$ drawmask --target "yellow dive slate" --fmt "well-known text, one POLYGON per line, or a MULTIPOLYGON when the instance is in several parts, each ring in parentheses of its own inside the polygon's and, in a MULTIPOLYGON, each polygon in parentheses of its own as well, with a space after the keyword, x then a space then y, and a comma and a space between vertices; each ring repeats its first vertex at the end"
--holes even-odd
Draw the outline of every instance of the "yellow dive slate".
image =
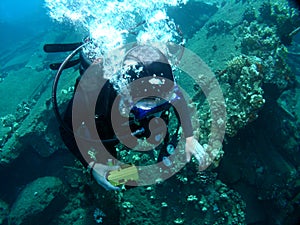
POLYGON ((122 165, 120 169, 116 170, 110 171, 107 177, 108 180, 112 185, 117 186, 124 184, 126 185, 129 182, 134 182, 138 181, 139 177, 137 168, 133 165, 122 165))

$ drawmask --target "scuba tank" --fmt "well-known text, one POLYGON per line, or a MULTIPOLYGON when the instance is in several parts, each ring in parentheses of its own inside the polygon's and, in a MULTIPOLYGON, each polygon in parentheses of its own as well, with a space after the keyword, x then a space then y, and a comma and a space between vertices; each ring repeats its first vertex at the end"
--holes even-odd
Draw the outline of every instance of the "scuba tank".
MULTIPOLYGON (((65 64, 63 69, 66 69, 74 66, 79 64, 79 69, 81 76, 87 68, 92 64, 92 60, 86 55, 82 49, 83 48, 85 44, 89 43, 89 38, 85 38, 82 42, 71 43, 59 44, 45 44, 43 48, 45 53, 50 53, 67 52, 74 51, 81 46, 82 46, 74 55, 78 54, 79 52, 79 58, 78 58, 74 60, 70 60, 65 64)), ((51 63, 49 66, 51 70, 59 70, 62 64, 62 62, 58 63, 51 63)))

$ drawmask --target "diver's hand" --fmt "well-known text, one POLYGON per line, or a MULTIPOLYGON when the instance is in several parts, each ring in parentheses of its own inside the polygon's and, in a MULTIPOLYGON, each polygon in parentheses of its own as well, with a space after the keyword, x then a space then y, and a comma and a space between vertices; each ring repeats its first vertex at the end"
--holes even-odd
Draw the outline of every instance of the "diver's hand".
POLYGON ((187 138, 186 139, 186 143, 185 147, 186 157, 187 162, 190 162, 192 154, 196 158, 199 163, 199 167, 203 166, 205 162, 205 155, 207 154, 205 150, 201 144, 192 136, 187 138))
POLYGON ((106 178, 107 173, 112 170, 116 170, 119 169, 119 166, 108 166, 103 164, 97 163, 93 166, 92 174, 95 179, 97 183, 107 190, 118 190, 121 188, 113 186, 111 183, 110 184, 106 178))

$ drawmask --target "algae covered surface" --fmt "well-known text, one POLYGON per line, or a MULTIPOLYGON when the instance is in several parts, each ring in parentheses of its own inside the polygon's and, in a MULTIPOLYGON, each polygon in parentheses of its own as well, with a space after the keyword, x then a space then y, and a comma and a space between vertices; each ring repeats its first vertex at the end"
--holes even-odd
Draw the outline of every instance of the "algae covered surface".
MULTIPOLYGON (((52 20, 44 1, 24 4, 16 1, 22 11, 5 0, 0 3, 0 22, 1 32, 0 77, 0 224, 47 224, 51 225, 70 224, 80 225, 101 224, 114 225, 159 224, 215 225, 220 224, 295 225, 300 223, 300 84, 300 11, 296 1, 279 0, 275 1, 233 0, 227 1, 205 0, 190 0, 176 7, 166 6, 167 14, 183 35, 185 48, 197 55, 205 62, 219 85, 225 103, 226 117, 217 121, 217 126, 225 128, 224 140, 207 147, 209 167, 199 171, 198 161, 194 158, 166 180, 155 178, 156 172, 143 170, 143 176, 156 179, 155 184, 135 187, 121 187, 121 191, 107 191, 95 182, 87 171, 65 146, 60 137, 59 124, 53 111, 52 98, 52 86, 56 72, 49 68, 49 64, 62 62, 68 53, 44 53, 43 46, 49 43, 71 43, 80 42, 89 35, 86 27, 52 20)), ((178 83, 189 97, 189 107, 193 126, 198 127, 194 134, 202 145, 206 145, 212 137, 211 128, 214 124, 213 113, 222 108, 215 98, 203 90, 201 84, 213 82, 204 71, 190 71, 196 76, 192 77, 177 68, 174 73, 178 83)), ((78 65, 64 70, 59 82, 57 95, 59 110, 63 113, 74 92, 74 88, 80 69, 78 65)), ((118 144, 117 149, 118 156, 122 161, 140 166, 155 164, 159 153, 157 149, 150 152, 131 151, 118 144)), ((171 119, 168 130, 173 133, 178 122, 171 119)), ((184 153, 184 143, 178 147, 181 155, 174 159, 180 161, 184 153)), ((115 14, 116 19, 130 24, 132 17, 120 18, 115 14)), ((184 58, 181 66, 193 64, 192 59, 184 58)), ((174 173, 167 169, 161 173, 174 173)), ((73 4, 74 8, 81 4, 73 4)))

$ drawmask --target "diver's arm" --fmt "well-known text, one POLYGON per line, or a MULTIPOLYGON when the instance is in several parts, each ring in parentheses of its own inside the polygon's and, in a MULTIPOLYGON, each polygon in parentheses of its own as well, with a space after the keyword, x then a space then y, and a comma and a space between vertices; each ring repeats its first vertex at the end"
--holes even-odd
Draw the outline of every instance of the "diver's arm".
POLYGON ((190 162, 192 154, 196 158, 199 164, 199 168, 201 168, 203 164, 204 166, 206 153, 204 148, 203 147, 194 136, 193 133, 193 129, 189 112, 188 106, 182 93, 178 88, 176 91, 177 96, 179 97, 178 101, 174 103, 175 110, 176 116, 180 122, 183 130, 184 136, 186 140, 185 149, 187 162, 190 162))
MULTIPOLYGON (((67 131, 64 127, 60 126, 59 128, 61 137, 64 143, 69 150, 71 152, 72 152, 75 157, 81 162, 84 167, 87 167, 89 163, 83 156, 81 151, 80 151, 78 147, 73 133, 71 133, 68 129, 67 131)), ((72 99, 69 103, 67 108, 65 112, 64 118, 64 122, 66 126, 68 126, 72 131, 72 101, 73 103, 72 99)))
MULTIPOLYGON (((117 166, 108 166, 104 164, 94 162, 89 156, 84 156, 81 154, 87 154, 87 152, 80 151, 76 143, 76 141, 74 136, 75 135, 70 132, 66 130, 61 126, 60 127, 60 133, 63 141, 66 146, 69 150, 82 164, 90 173, 97 183, 107 190, 118 190, 119 188, 114 186, 107 181, 106 176, 106 175, 109 171, 114 170, 120 168, 117 166)), ((70 102, 65 113, 64 120, 65 124, 69 126, 68 127, 72 128, 72 101, 70 101, 70 102)))
MULTIPOLYGON (((63 121, 65 126, 60 126, 60 131, 61 137, 63 141, 67 147, 82 164, 83 166, 87 168, 88 164, 93 161, 88 151, 89 151, 90 147, 93 147, 93 141, 97 140, 100 137, 96 135, 90 136, 89 128, 88 124, 92 123, 86 115, 86 109, 92 108, 89 104, 89 96, 87 96, 88 92, 83 89, 79 84, 79 79, 77 79, 75 86, 77 94, 76 100, 76 104, 82 106, 76 112, 75 116, 78 118, 85 118, 86 122, 82 127, 81 124, 77 127, 73 127, 73 106, 74 98, 71 99, 68 105, 64 114, 63 121), (76 133, 80 141, 86 142, 87 149, 79 149, 75 137, 76 133), (66 125, 69 129, 67 130, 64 128, 66 125), (82 135, 83 139, 80 139, 82 135), (90 137, 90 143, 88 142, 90 137)), ((110 109, 107 107, 111 107, 107 102, 107 100, 111 94, 111 90, 107 88, 110 85, 105 85, 98 99, 96 113, 99 115, 104 114, 108 111, 110 112, 110 109), (97 110, 99 108, 102 110, 97 110)), ((104 128, 99 125, 96 118, 96 125, 100 130, 104 128)), ((98 120, 106 121, 108 116, 106 114, 105 117, 98 120)), ((102 163, 106 163, 106 159, 100 159, 102 163)), ((106 134, 105 139, 109 139, 110 135, 106 134)), ((109 131, 104 133, 110 133, 109 131)))
POLYGON ((180 123, 183 130, 184 136, 185 138, 192 137, 193 135, 193 129, 189 112, 189 109, 186 101, 181 91, 177 88, 176 87, 176 92, 175 92, 178 97, 177 101, 174 102, 173 105, 176 116, 180 123))

